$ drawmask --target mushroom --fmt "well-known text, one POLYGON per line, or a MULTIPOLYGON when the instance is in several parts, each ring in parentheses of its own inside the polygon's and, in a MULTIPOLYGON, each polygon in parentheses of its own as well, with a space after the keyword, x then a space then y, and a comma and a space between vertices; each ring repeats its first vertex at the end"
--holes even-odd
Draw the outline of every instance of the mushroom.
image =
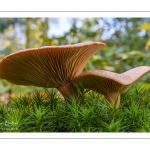
POLYGON ((150 72, 150 67, 146 66, 140 66, 127 71, 121 74, 116 73, 108 71, 102 70, 93 70, 87 71, 78 76, 71 81, 72 82, 74 86, 78 86, 81 84, 86 88, 92 90, 93 90, 104 95, 106 99, 112 106, 116 105, 116 107, 119 107, 120 103, 120 95, 125 92, 136 82, 142 77, 148 73, 150 72))
POLYGON ((83 69, 87 62, 91 57, 93 55, 100 50, 105 46, 105 44, 101 42, 93 42, 89 41, 91 42, 86 42, 72 45, 54 46, 47 46, 39 48, 35 48, 22 50, 11 54, 3 58, 0 63, 0 78, 5 79, 10 82, 15 84, 22 85, 29 85, 50 88, 57 88, 64 97, 64 98, 68 99, 69 93, 71 93, 75 95, 77 94, 77 90, 75 88, 70 82, 72 80, 81 73, 83 69))

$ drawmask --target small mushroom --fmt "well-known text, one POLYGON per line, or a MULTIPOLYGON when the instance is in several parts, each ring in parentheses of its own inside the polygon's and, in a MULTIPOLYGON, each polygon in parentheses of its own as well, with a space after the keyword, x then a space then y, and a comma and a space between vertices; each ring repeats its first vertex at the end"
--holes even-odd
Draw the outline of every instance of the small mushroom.
POLYGON ((85 88, 96 91, 97 92, 103 94, 109 103, 113 106, 116 104, 116 107, 119 107, 120 103, 120 95, 125 92, 136 82, 142 77, 148 73, 150 72, 150 67, 144 66, 140 66, 127 71, 121 74, 116 73, 108 71, 100 70, 91 70, 83 73, 72 80, 73 85, 75 86, 79 86, 79 84, 83 84, 85 88))
POLYGON ((30 85, 49 88, 57 88, 64 97, 64 98, 68 98, 69 93, 74 93, 75 96, 77 91, 70 83, 70 81, 80 74, 82 71, 84 67, 87 62, 91 57, 93 55, 100 50, 105 46, 105 44, 100 42, 93 42, 89 41, 91 42, 86 42, 72 45, 56 46, 47 46, 39 48, 35 48, 22 50, 11 54, 3 58, 0 63, 0 78, 5 79, 10 82, 15 84, 22 85, 30 85))

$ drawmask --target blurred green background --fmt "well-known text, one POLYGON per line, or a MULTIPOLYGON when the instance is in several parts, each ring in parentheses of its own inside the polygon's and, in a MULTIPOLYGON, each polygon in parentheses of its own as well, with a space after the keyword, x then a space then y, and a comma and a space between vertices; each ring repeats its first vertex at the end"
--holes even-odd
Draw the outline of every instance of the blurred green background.
MULTIPOLYGON (((5 56, 16 51, 28 48, 32 48, 37 47, 55 45, 60 45, 71 44, 88 41, 100 41, 106 43, 107 45, 104 49, 91 58, 87 64, 84 70, 95 69, 100 69, 112 71, 119 73, 121 73, 138 66, 145 65, 150 66, 150 18, 0 18, 0 60, 5 56)), ((0 95, 15 93, 29 93, 37 89, 44 90, 44 89, 36 87, 30 87, 22 86, 11 84, 4 80, 0 80, 0 95)), ((145 84, 145 88, 149 88, 150 78, 147 74, 141 81, 145 84)))

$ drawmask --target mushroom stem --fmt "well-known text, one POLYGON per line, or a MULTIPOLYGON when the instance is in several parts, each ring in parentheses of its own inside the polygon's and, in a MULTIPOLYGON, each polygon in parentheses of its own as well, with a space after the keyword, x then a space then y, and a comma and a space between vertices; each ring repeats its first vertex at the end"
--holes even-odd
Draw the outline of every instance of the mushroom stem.
POLYGON ((65 100, 69 102, 70 101, 69 98, 70 95, 75 96, 73 97, 78 98, 78 92, 76 88, 70 83, 67 83, 63 85, 58 87, 57 89, 58 89, 65 99, 65 100))
POLYGON ((120 93, 116 92, 111 92, 109 93, 108 93, 104 95, 107 100, 112 106, 116 105, 116 108, 118 108, 120 104, 120 93))

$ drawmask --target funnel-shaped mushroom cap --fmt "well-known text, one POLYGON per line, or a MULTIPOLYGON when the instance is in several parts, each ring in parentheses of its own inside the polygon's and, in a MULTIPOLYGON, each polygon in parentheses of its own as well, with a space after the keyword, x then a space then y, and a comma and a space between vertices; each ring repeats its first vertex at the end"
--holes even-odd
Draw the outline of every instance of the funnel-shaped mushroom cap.
POLYGON ((144 66, 140 66, 125 72, 121 74, 118 74, 113 72, 101 70, 93 70, 85 72, 80 75, 72 80, 72 83, 77 86, 78 85, 82 83, 83 84, 85 88, 93 90, 97 92, 105 95, 105 94, 113 92, 119 92, 120 94, 123 93, 129 89, 130 87, 131 86, 142 77, 149 72, 150 72, 150 67, 144 66))
POLYGON ((102 49, 105 45, 104 43, 98 42, 86 42, 84 43, 76 44, 72 45, 56 46, 47 46, 39 48, 28 49, 19 51, 4 57, 0 63, 0 78, 6 79, 8 81, 16 84, 23 85, 31 85, 45 87, 57 87, 63 85, 68 82, 81 73, 86 63, 91 57, 93 55, 98 51, 102 49))

